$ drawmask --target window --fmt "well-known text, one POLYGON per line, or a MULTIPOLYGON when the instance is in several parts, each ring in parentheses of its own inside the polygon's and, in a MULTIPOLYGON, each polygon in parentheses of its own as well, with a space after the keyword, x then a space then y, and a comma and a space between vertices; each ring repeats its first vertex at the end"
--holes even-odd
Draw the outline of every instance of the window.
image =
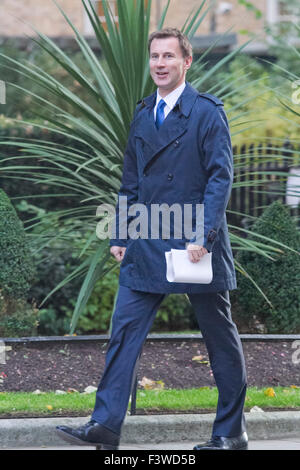
POLYGON ((287 3, 283 1, 279 1, 278 4, 279 13, 279 17, 281 21, 293 21, 295 18, 295 13, 294 15, 295 9, 295 5, 292 5, 287 3))
POLYGON ((297 36, 297 32, 295 27, 294 29, 292 23, 299 23, 299 15, 300 11, 299 4, 297 0, 293 0, 289 2, 286 0, 267 0, 267 21, 271 27, 276 25, 278 33, 284 34, 289 42, 295 43, 299 43, 299 39, 297 36))

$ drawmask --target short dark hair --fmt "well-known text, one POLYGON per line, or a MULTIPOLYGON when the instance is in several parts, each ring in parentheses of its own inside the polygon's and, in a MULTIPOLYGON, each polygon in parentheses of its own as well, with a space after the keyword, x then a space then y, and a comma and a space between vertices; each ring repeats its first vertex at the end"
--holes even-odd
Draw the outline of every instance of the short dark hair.
POLYGON ((150 49, 152 41, 155 39, 162 39, 172 37, 178 38, 180 46, 184 58, 192 56, 193 50, 192 51, 192 46, 190 42, 187 37, 180 30, 176 28, 172 28, 168 27, 154 32, 149 36, 148 43, 148 50, 150 54, 150 49))

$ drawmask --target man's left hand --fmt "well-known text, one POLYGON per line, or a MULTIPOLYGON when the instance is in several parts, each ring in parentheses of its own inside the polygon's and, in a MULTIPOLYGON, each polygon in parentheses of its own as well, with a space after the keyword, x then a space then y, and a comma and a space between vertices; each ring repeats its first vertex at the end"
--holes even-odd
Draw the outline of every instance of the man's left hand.
POLYGON ((187 247, 188 254, 190 261, 195 263, 199 261, 203 255, 208 253, 207 249, 202 246, 193 244, 189 244, 187 247))

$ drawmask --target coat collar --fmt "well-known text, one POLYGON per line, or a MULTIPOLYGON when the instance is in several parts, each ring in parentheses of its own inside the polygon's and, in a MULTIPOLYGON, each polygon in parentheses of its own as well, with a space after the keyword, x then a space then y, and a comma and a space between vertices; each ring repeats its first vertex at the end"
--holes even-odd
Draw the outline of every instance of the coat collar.
MULTIPOLYGON (((185 117, 189 116, 194 103, 196 98, 199 94, 197 90, 192 87, 189 82, 186 82, 186 86, 179 98, 174 108, 178 107, 180 111, 185 117)), ((142 100, 142 105, 153 110, 156 102, 156 90, 153 94, 147 97, 142 100)))

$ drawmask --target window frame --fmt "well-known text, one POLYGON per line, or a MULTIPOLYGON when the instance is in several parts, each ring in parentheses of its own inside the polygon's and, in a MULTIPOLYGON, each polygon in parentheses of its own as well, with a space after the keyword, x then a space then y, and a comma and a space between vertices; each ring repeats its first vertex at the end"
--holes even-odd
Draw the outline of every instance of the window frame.
MULTIPOLYGON (((282 22, 292 22, 298 20, 297 15, 289 14, 291 15, 284 15, 280 14, 280 4, 281 0, 267 0, 267 22, 271 27, 282 22)), ((291 34, 291 35, 287 37, 289 43, 293 45, 300 45, 300 38, 296 37, 291 34)), ((272 37, 268 35, 268 40, 271 44, 274 42, 272 37)))

